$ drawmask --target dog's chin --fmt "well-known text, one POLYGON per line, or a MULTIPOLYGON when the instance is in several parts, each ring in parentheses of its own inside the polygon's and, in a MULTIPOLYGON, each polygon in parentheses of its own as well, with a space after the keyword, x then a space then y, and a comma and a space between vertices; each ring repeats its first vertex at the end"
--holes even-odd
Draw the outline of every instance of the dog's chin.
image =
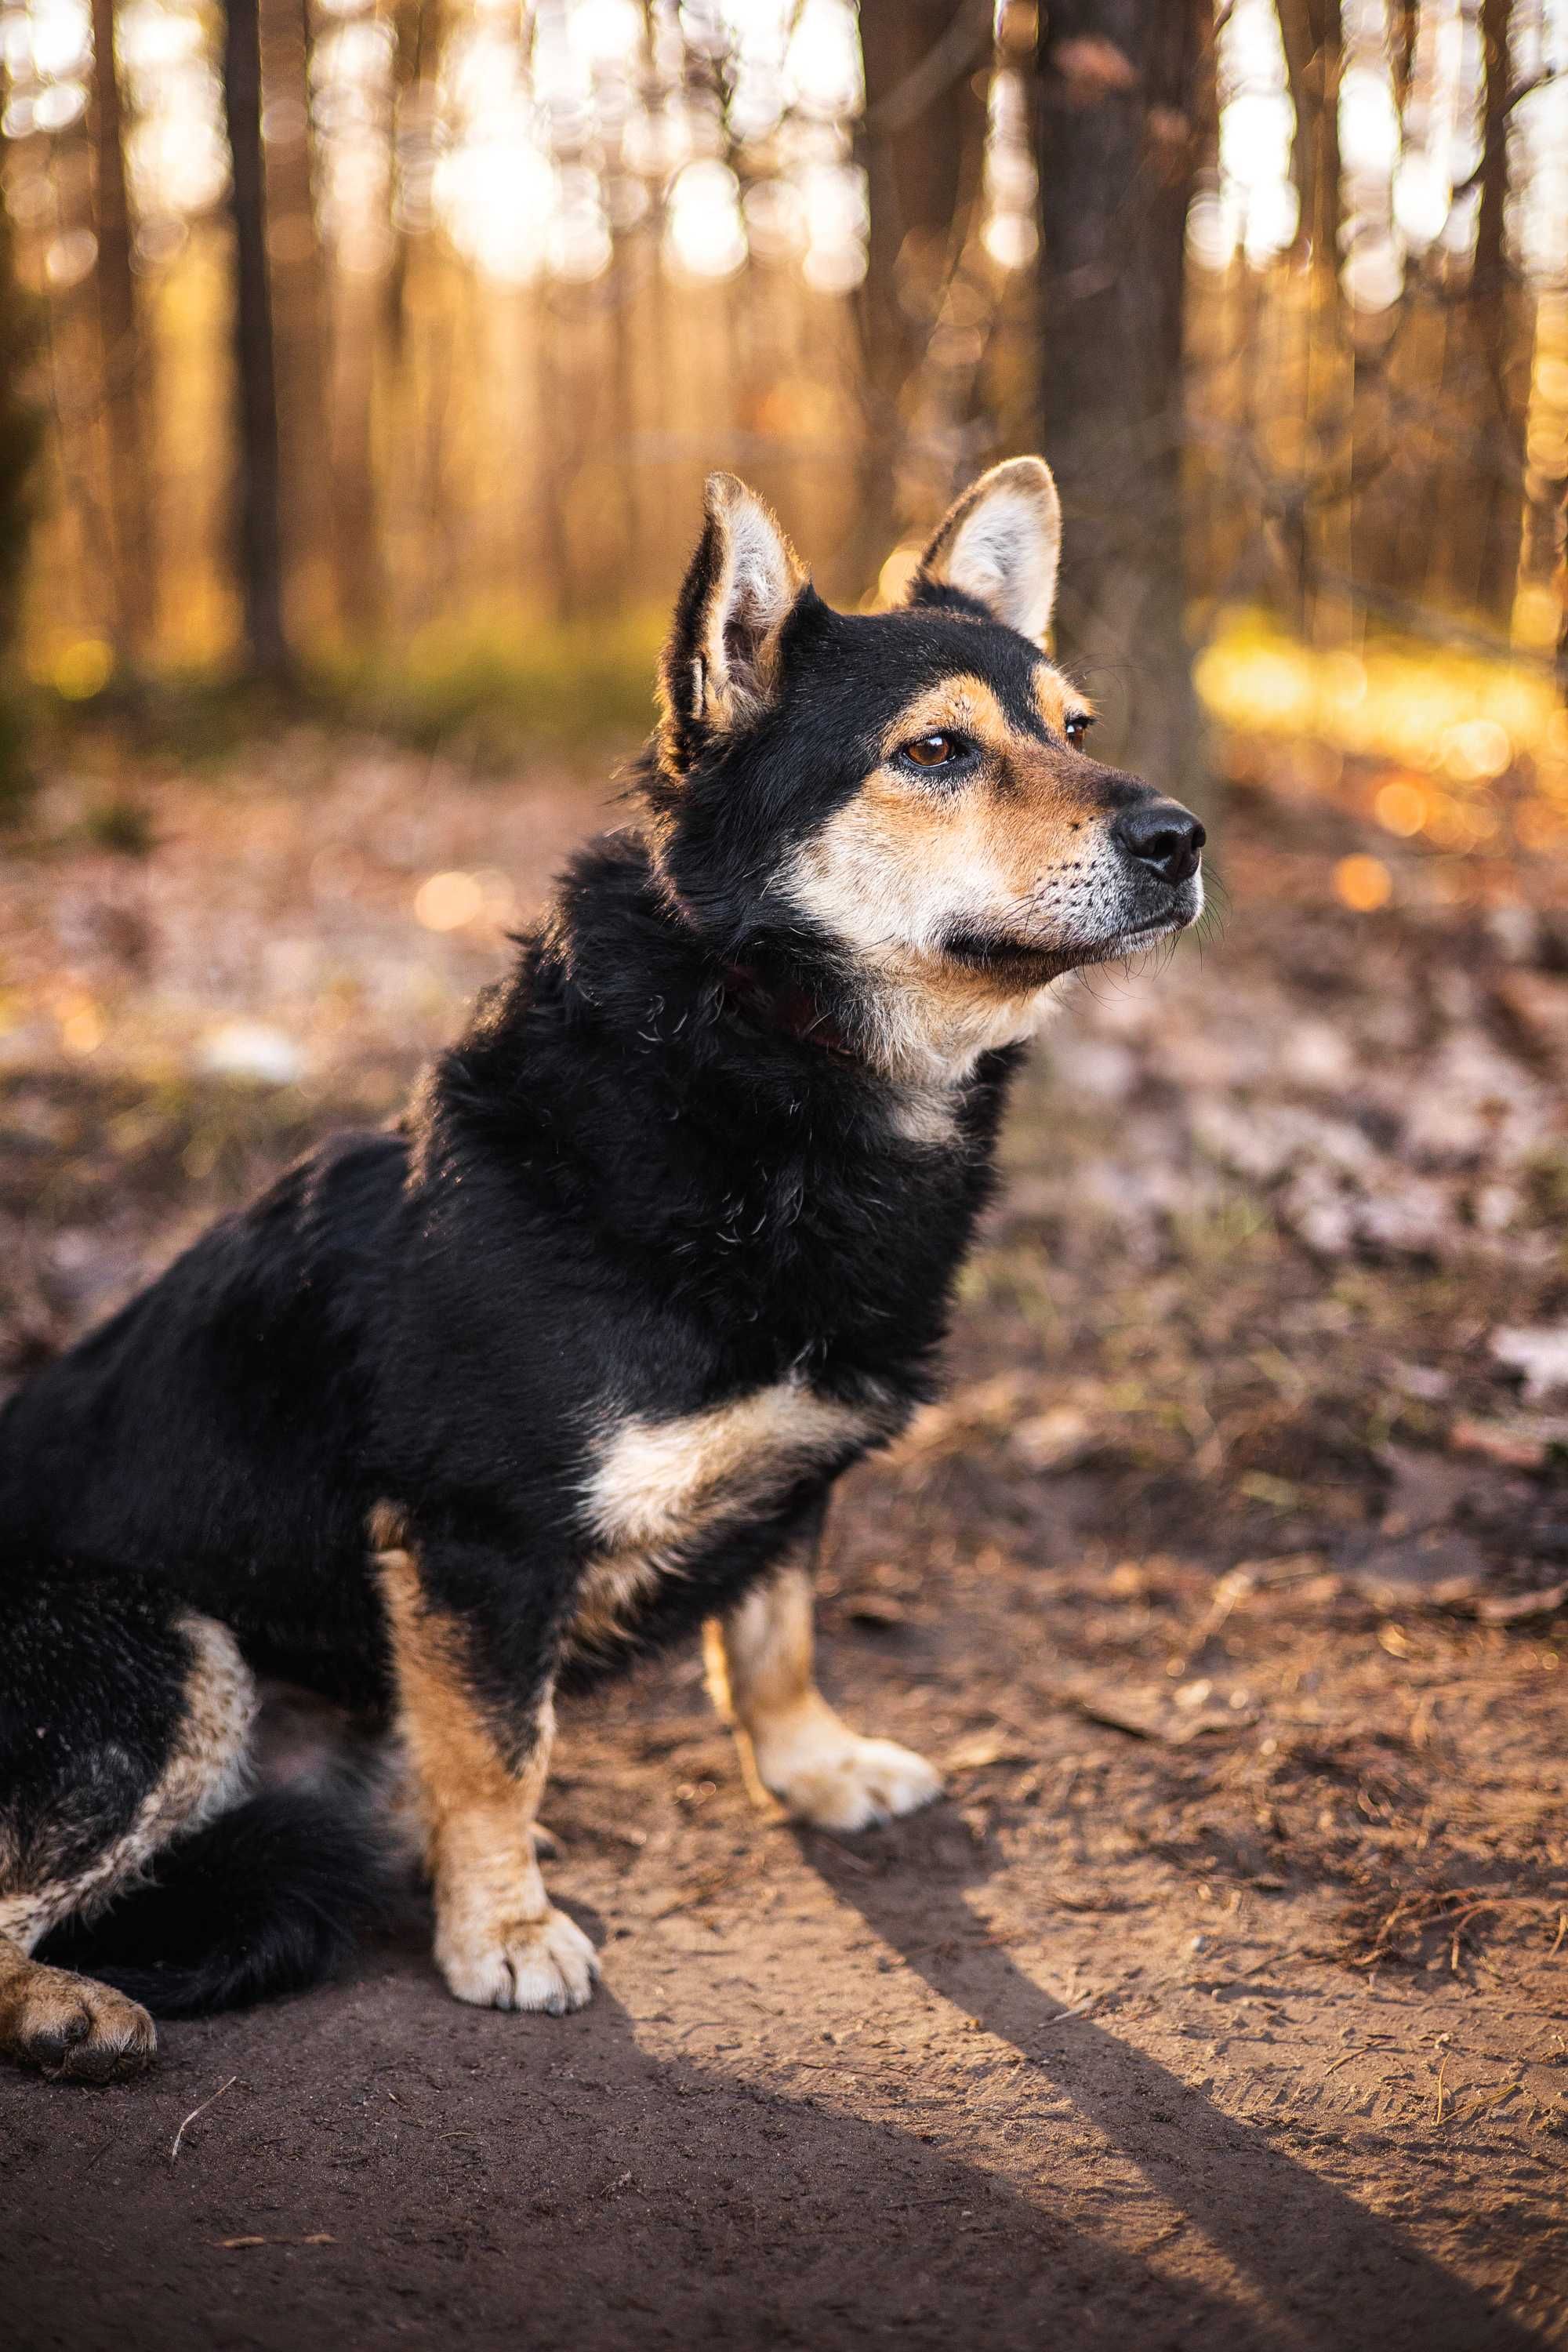
POLYGON ((1186 903, 1183 900, 1152 915, 1141 917, 1097 938, 1035 940, 1020 935, 965 930, 952 931, 943 942, 944 954, 952 961, 994 980, 998 987, 1013 993, 1037 991, 1071 971, 1124 960, 1189 928, 1201 911, 1201 902, 1186 903))
POLYGON ((1080 969, 1126 960, 1165 940, 1175 937, 1193 925, 1200 909, 1194 907, 1189 909, 1174 910, 1128 926, 1074 956, 1073 969, 1080 969))

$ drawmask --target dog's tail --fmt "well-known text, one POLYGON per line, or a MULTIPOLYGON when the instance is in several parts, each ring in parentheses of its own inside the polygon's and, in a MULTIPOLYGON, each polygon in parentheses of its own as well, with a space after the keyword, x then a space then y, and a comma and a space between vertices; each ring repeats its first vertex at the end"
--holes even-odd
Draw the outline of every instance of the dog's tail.
POLYGON ((158 2017, 184 2017, 242 2007, 268 1997, 303 1990, 339 1970, 363 1931, 389 1916, 394 1870, 361 1790, 292 1787, 259 1791, 159 1855, 153 1876, 89 1919, 68 1922, 48 1937, 37 1957, 95 1977, 124 1991, 158 2017))

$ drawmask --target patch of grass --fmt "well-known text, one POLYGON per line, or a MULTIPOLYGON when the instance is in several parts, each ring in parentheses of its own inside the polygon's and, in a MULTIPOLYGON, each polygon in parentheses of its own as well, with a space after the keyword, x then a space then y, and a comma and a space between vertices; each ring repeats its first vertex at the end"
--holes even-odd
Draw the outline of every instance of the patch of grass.
POLYGON ((1218 1269, 1239 1256, 1268 1256, 1278 1237, 1268 1207, 1258 1195, 1236 1189, 1215 1203, 1171 1216, 1170 1226, 1173 1244, 1178 1257, 1195 1271, 1218 1269))
POLYGON ((663 617, 648 610, 595 624, 550 625, 518 613, 421 631, 396 656, 341 664, 325 674, 345 717, 422 748, 455 750, 479 766, 503 766, 542 744, 565 751, 611 740, 639 741, 654 721, 653 680, 663 626, 663 617))
POLYGON ((114 793, 95 804, 83 819, 83 833, 94 846, 128 857, 140 858, 150 855, 158 839, 150 812, 141 802, 123 794, 114 793))
MULTIPOLYGON (((491 612, 433 625, 398 646, 366 655, 330 650, 318 654, 285 684, 259 684, 222 667, 128 677, 112 673, 89 696, 39 685, 28 698, 35 752, 119 762, 126 754, 199 771, 223 765, 249 744, 300 724, 331 731, 363 731, 455 758, 479 772, 501 772, 543 748, 568 759, 577 752, 630 750, 646 736, 654 720, 654 681, 665 616, 648 607, 599 621, 561 625, 520 609, 491 612)), ((0 757, 0 809, 5 805, 4 760, 0 757)))
POLYGON ((1568 1150, 1546 1150, 1528 1163, 1524 1171, 1527 1200, 1533 1213, 1547 1228, 1568 1229, 1568 1150))

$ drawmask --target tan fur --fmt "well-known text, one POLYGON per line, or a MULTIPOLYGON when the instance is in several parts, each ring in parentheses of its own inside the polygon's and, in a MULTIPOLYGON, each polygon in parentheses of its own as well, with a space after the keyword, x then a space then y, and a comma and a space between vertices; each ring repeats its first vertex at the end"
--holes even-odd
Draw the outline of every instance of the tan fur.
POLYGON ((776 1797, 790 1813, 820 1828, 847 1832, 911 1811, 941 1793, 941 1779, 924 1759, 891 1742, 862 1738, 846 1726, 815 1687, 811 1581, 804 1566, 788 1564, 753 1590, 724 1618, 709 1621, 704 1634, 710 1691, 721 1712, 734 1725, 747 1777, 759 1801, 776 1797))
POLYGON ((12 1939, 0 1936, 0 2053, 60 2079, 99 2084, 141 2072, 151 2061, 156 2051, 156 2029, 144 2009, 121 1992, 91 1979, 35 1961, 12 1939))
POLYGON ((563 2012, 586 2001, 598 1964, 585 1935, 549 1903, 535 1853, 536 1818, 547 1775, 554 1717, 548 1699, 540 1713, 533 1746, 519 1766, 510 1769, 472 1689, 466 1631, 454 1618, 429 1606, 421 1588, 416 1556, 405 1545, 385 1546, 397 1528, 396 1515, 382 1505, 371 1516, 372 1540, 382 1543, 374 1562, 386 1610, 398 1691, 400 1728, 415 1780, 437 1916, 434 1955, 450 1989, 459 1999, 483 2005, 563 2012))
POLYGON ((621 1421, 604 1443, 586 1497, 591 1522, 608 1552, 650 1550, 690 1538, 721 1518, 744 1509, 823 1454, 830 1454, 877 1428, 876 1412, 818 1394, 804 1382, 791 1380, 749 1393, 710 1411, 660 1423, 636 1418, 621 1421))
POLYGON ((1094 716, 1093 703, 1079 688, 1070 686, 1049 663, 1041 663, 1035 670, 1033 683, 1035 700, 1044 723, 1057 735, 1065 735, 1069 712, 1089 718, 1094 716))
POLYGON ((680 1574, 679 1547, 764 1500, 821 1455, 829 1454, 887 1424, 886 1413, 820 1396, 801 1381, 789 1381, 752 1392, 709 1412, 662 1422, 624 1419, 604 1441, 586 1496, 590 1518, 605 1550, 589 1564, 581 1581, 569 1639, 579 1649, 604 1651, 626 1637, 629 1621, 664 1577, 680 1574))
POLYGON ((192 1654, 182 1716, 166 1768, 126 1829, 79 1872, 29 1886, 10 1886, 0 1892, 0 1936, 27 1952, 62 1919, 89 1911, 137 1879, 153 1857, 175 1834, 195 1828, 232 1802, 243 1778, 247 1748, 256 1709, 255 1684, 229 1632, 216 1621, 192 1613, 177 1621, 192 1654))
POLYGON ((589 1564, 579 1583, 568 1639, 575 1650, 603 1653, 630 1637, 631 1621, 650 1598, 663 1576, 680 1572, 674 1557, 654 1553, 635 1554, 597 1559, 589 1564))
POLYGON ((957 673, 920 694, 904 706, 882 737, 882 761, 889 762, 902 747, 930 732, 957 731, 973 736, 1003 757, 1019 741, 991 687, 976 676, 957 673))
MULTIPOLYGON (((882 765, 797 853, 786 887, 795 902, 877 974, 880 1032, 874 1044, 893 1076, 918 1083, 952 1083, 984 1052, 1031 1034, 1041 1012, 1041 987, 966 967, 942 952, 942 940, 954 925, 1047 940, 1041 910, 1041 887, 1082 865, 1100 814, 1079 793, 1071 753, 1012 728, 990 688, 978 677, 959 673, 913 698, 885 734, 882 765), (894 763, 900 748, 932 731, 961 733, 983 747, 984 769, 952 793, 894 763)), ((1037 698, 1059 730, 1069 689, 1044 663, 1036 682, 1037 698)))

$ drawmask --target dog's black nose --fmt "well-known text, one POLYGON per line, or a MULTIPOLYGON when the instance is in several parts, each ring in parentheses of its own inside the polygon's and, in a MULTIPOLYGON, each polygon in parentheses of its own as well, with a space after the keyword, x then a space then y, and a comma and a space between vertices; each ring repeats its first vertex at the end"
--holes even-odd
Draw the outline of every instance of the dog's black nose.
POLYGON ((1124 812, 1115 823, 1114 835, 1129 855, 1171 885, 1185 881, 1196 871, 1206 836, 1205 827, 1190 812, 1173 801, 1156 799, 1124 812))

